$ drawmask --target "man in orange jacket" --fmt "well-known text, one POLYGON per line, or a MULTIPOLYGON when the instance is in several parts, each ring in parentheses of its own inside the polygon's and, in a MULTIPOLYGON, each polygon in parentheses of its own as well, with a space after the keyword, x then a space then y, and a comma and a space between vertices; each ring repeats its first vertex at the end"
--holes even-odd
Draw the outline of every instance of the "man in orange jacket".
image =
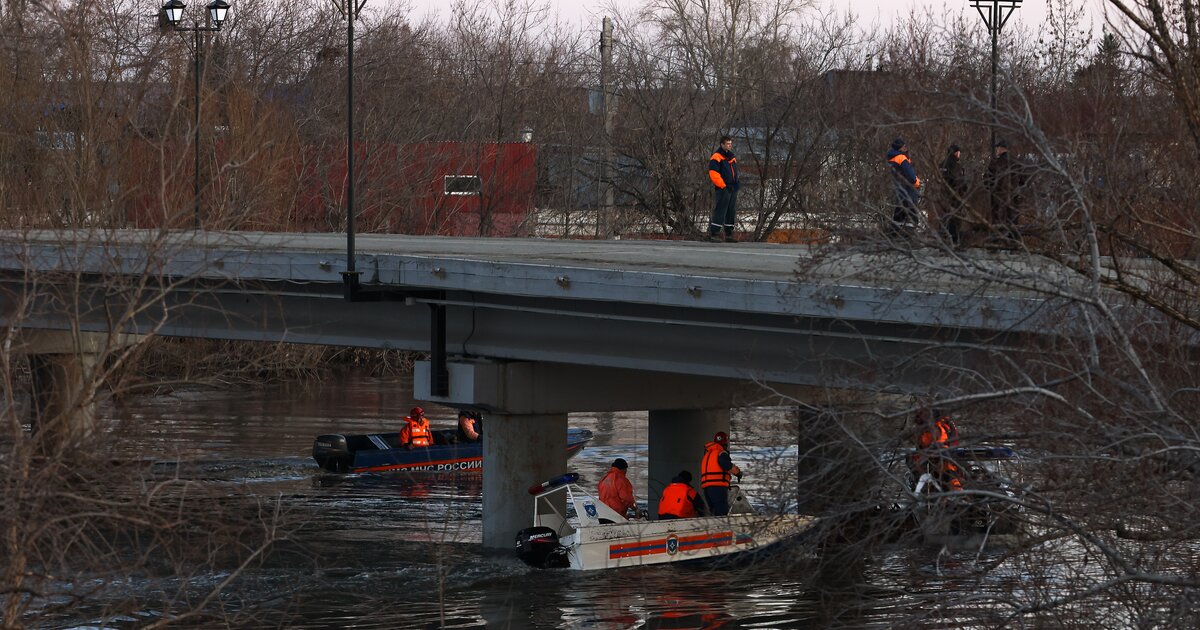
POLYGON ((618 458, 612 462, 609 472, 598 482, 598 492, 600 501, 608 506, 621 516, 626 516, 631 512, 636 515, 637 509, 632 486, 626 476, 627 462, 622 458, 618 458))
POLYGON ((937 410, 922 409, 918 414, 917 420, 918 426, 924 428, 918 437, 918 449, 925 449, 934 448, 941 449, 954 447, 959 445, 959 437, 957 428, 949 416, 942 414, 937 410))
POLYGON ((427 447, 433 445, 433 433, 421 407, 414 407, 405 419, 405 426, 401 429, 398 440, 400 447, 410 450, 415 447, 427 447))
POLYGON ((957 490, 962 488, 962 470, 953 460, 951 449, 959 445, 958 429, 950 417, 937 410, 921 409, 917 415, 916 423, 918 428, 917 447, 911 456, 910 466, 915 478, 919 478, 925 471, 933 474, 946 490, 957 490))
POLYGON ((477 441, 480 439, 482 424, 479 413, 465 410, 458 410, 458 429, 457 436, 459 440, 464 442, 477 441))
POLYGON ((705 513, 704 505, 699 495, 690 484, 693 478, 689 471, 683 469, 664 490, 659 502, 658 515, 659 520, 666 520, 698 517, 705 513))
POLYGON ((730 507, 728 498, 731 478, 733 476, 741 477, 742 473, 739 467, 732 463, 728 450, 728 435, 724 432, 717 432, 711 441, 706 444, 701 464, 701 486, 712 516, 724 516, 729 513, 730 507))

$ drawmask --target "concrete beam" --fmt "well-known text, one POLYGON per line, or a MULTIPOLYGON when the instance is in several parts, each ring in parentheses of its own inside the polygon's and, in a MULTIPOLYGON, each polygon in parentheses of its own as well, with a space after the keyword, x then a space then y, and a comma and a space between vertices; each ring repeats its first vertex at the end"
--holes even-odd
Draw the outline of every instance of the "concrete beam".
MULTIPOLYGON (((485 428, 487 438, 483 440, 483 547, 512 551, 516 533, 533 524, 533 498, 528 492, 529 486, 551 479, 568 471, 566 452, 567 417, 564 413, 543 415, 489 415, 485 428)), ((555 505, 560 514, 565 514, 565 497, 557 495, 555 505)))
POLYGON ((790 404, 790 400, 810 400, 817 396, 827 397, 829 393, 820 388, 788 385, 777 385, 770 388, 752 381, 650 371, 538 362, 457 361, 449 364, 449 393, 445 396, 432 396, 430 386, 431 366, 429 361, 417 361, 414 370, 414 394, 417 399, 454 407, 468 407, 509 414, 553 414, 583 411, 636 411, 650 409, 705 409, 790 404))
POLYGON ((132 345, 145 337, 144 335, 63 330, 48 330, 26 329, 21 331, 19 343, 15 344, 13 349, 16 354, 29 355, 100 355, 132 345))
POLYGON ((703 410, 651 410, 649 414, 649 465, 647 479, 648 487, 646 493, 650 518, 657 519, 659 499, 663 490, 682 469, 691 472, 694 479, 693 486, 699 491, 700 467, 705 445, 717 431, 730 432, 730 414, 728 408, 703 410))
MULTIPOLYGON (((843 323, 806 321, 760 314, 728 314, 602 302, 580 305, 565 300, 534 302, 511 295, 451 295, 448 300, 446 350, 453 356, 485 357, 499 361, 541 362, 758 382, 877 391, 923 393, 933 384, 964 377, 983 380, 1001 364, 983 347, 998 343, 968 331, 902 329, 859 322, 849 332, 843 323)), ((125 296, 100 280, 74 290, 69 317, 62 307, 63 296, 36 292, 38 287, 6 283, 0 294, 0 312, 22 308, 18 323, 25 328, 141 333, 169 336, 319 344, 425 351, 430 350, 430 317, 427 303, 381 302, 347 303, 340 293, 316 286, 253 285, 218 287, 195 283, 178 284, 151 309, 138 305, 150 298, 136 291, 125 296), (32 291, 32 303, 7 300, 6 295, 19 296, 32 291)), ((640 408, 682 408, 673 404, 651 404, 640 408)))

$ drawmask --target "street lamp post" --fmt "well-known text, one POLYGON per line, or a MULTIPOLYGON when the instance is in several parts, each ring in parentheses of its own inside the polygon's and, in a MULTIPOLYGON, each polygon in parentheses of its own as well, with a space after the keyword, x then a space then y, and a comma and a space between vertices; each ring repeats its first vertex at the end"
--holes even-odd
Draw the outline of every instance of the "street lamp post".
POLYGON ((353 91, 354 79, 353 70, 354 26, 367 0, 337 0, 337 7, 347 21, 347 115, 346 145, 347 185, 346 216, 347 242, 347 269, 342 273, 345 287, 345 295, 348 300, 353 300, 358 290, 361 272, 356 271, 355 258, 355 216, 353 118, 353 91))
POLYGON ((971 0, 971 6, 977 9, 984 21, 991 36, 991 79, 990 102, 992 123, 991 128, 991 151, 995 148, 996 140, 997 114, 997 81, 998 59, 998 41, 1000 32, 1013 12, 1020 6, 1022 0, 971 0))
POLYGON ((214 0, 207 5, 205 26, 194 21, 192 26, 180 26, 186 6, 182 0, 168 0, 161 8, 161 19, 176 31, 193 33, 194 91, 194 221, 196 230, 201 227, 200 189, 200 130, 201 120, 200 97, 200 79, 201 33, 219 31, 227 16, 230 5, 226 0, 214 0))

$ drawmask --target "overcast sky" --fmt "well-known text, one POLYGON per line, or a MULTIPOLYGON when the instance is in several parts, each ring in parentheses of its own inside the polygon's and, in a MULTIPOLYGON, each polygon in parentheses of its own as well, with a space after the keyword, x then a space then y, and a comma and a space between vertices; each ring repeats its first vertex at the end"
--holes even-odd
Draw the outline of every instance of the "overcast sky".
MULTIPOLYGON (((914 10, 921 11, 932 10, 938 13, 946 13, 954 11, 967 11, 982 23, 976 12, 972 9, 970 0, 815 0, 819 8, 835 7, 840 10, 852 10, 868 24, 875 22, 886 28, 900 15, 904 15, 914 10)), ((549 0, 550 5, 569 23, 579 23, 598 22, 605 12, 600 7, 615 3, 619 6, 638 4, 639 0, 549 0)), ((1034 28, 1045 20, 1047 0, 1025 0, 1012 19, 1034 28)), ((408 0, 413 8, 415 17, 431 13, 442 14, 450 0, 408 0)), ((1072 3, 1082 2, 1091 7, 1090 13, 1098 26, 1102 0, 1067 0, 1072 3)))

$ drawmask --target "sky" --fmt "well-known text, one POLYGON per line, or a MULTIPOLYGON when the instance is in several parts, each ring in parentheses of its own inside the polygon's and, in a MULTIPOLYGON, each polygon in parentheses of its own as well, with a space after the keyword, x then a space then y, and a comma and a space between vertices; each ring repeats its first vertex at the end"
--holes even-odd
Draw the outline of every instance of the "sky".
MULTIPOLYGON (((813 0, 819 9, 834 8, 840 11, 852 10, 867 24, 874 23, 885 29, 898 18, 914 10, 920 12, 930 9, 940 14, 955 10, 967 12, 982 24, 982 20, 970 5, 970 0, 813 0)), ((611 4, 622 6, 638 4, 638 0, 548 0, 552 8, 558 12, 565 22, 572 23, 598 22, 605 13, 602 8, 611 4)), ((1034 29, 1045 21, 1048 2, 1061 0, 1025 0, 1011 19, 1034 29)), ((415 16, 444 14, 450 0, 408 0, 415 16)), ((1102 0, 1067 0, 1072 3, 1083 3, 1088 6, 1095 28, 1099 28, 1102 0)))

